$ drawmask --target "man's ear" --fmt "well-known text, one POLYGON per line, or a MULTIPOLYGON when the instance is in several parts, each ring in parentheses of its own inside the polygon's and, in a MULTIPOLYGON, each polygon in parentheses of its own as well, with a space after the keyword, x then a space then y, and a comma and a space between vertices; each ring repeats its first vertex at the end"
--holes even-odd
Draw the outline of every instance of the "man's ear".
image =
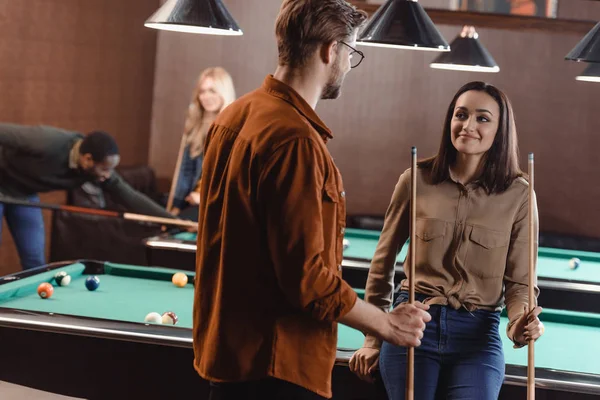
POLYGON ((328 65, 333 62, 337 54, 337 50, 338 42, 336 41, 330 41, 332 42, 322 44, 320 47, 320 55, 322 62, 328 65))
POLYGON ((94 162, 91 154, 89 153, 85 153, 87 154, 82 154, 80 159, 81 161, 81 165, 84 169, 88 169, 93 167, 94 166, 94 162))

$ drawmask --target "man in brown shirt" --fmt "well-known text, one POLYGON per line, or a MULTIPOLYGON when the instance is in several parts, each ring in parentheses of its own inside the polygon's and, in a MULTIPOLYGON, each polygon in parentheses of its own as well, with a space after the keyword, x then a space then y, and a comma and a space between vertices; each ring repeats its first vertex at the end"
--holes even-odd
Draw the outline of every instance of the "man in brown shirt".
POLYGON ((341 278, 342 246, 345 224, 345 194, 341 177, 325 144, 333 135, 314 111, 318 100, 338 98, 345 74, 362 60, 362 54, 354 49, 357 31, 367 16, 342 0, 284 0, 276 25, 280 64, 274 74, 267 77, 261 87, 233 103, 222 112, 209 131, 205 149, 199 218, 196 290, 194 304, 194 346, 196 371, 212 384, 211 399, 305 399, 331 397, 331 373, 335 359, 337 339, 337 321, 396 344, 418 346, 426 323, 430 318, 425 304, 406 305, 387 313, 358 299, 355 293, 341 278))

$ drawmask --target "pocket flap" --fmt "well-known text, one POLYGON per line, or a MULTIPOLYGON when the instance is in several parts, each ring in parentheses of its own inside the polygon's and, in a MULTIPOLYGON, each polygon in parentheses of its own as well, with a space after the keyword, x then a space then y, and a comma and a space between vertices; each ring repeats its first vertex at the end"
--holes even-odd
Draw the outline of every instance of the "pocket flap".
POLYGON ((415 235, 424 241, 428 241, 444 236, 445 232, 445 227, 446 223, 442 220, 432 219, 417 219, 416 230, 415 235))
POLYGON ((329 201, 337 203, 339 200, 339 194, 337 188, 335 184, 326 184, 324 187, 323 192, 324 198, 329 200, 329 201))
POLYGON ((494 231, 480 227, 474 226, 472 229, 470 236, 471 241, 475 242, 483 247, 488 249, 507 246, 508 244, 509 238, 506 233, 494 231))

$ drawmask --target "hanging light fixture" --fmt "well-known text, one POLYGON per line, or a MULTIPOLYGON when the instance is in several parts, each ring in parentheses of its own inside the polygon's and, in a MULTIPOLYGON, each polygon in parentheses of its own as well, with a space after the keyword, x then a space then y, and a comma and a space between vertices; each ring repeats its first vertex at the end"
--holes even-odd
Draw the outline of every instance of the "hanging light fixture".
POLYGON ((580 81, 591 82, 600 82, 600 63, 590 63, 587 67, 581 74, 576 77, 576 80, 580 81))
POLYGON ((370 46, 431 51, 450 51, 450 47, 420 4, 415 0, 388 0, 375 13, 367 25, 363 30, 357 43, 362 45, 370 46))
POLYGON ((450 43, 451 51, 448 53, 443 53, 438 55, 430 65, 431 68, 463 71, 482 72, 497 73, 500 69, 496 62, 488 51, 481 43, 478 39, 478 34, 473 26, 464 26, 462 32, 450 43))
POLYGON ((221 0, 167 0, 151 17, 147 19, 144 25, 147 27, 156 29, 181 32, 218 35, 243 35, 242 31, 221 0))
POLYGON ((596 63, 600 62, 600 22, 598 22, 592 30, 586 34, 586 36, 569 52, 565 58, 567 60, 575 61, 596 62, 596 63))

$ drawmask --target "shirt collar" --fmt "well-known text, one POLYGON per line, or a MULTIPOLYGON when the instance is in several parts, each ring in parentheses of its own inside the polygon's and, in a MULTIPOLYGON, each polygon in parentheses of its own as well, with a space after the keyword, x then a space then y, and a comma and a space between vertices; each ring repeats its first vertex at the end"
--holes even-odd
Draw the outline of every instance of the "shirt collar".
POLYGON ((333 138, 332 132, 318 116, 312 107, 292 88, 288 85, 274 78, 273 75, 268 75, 263 82, 262 88, 271 95, 280 98, 289 103, 301 113, 306 118, 307 118, 313 127, 321 136, 325 142, 333 138))
POLYGON ((479 187, 483 187, 483 188, 487 189, 484 182, 479 178, 473 181, 466 185, 461 184, 458 179, 449 166, 448 171, 448 178, 455 183, 466 188, 467 190, 472 189, 479 187))
POLYGON ((69 168, 73 169, 77 169, 79 167, 78 163, 79 157, 79 151, 82 141, 82 139, 80 139, 75 142, 70 152, 69 161, 69 168))

